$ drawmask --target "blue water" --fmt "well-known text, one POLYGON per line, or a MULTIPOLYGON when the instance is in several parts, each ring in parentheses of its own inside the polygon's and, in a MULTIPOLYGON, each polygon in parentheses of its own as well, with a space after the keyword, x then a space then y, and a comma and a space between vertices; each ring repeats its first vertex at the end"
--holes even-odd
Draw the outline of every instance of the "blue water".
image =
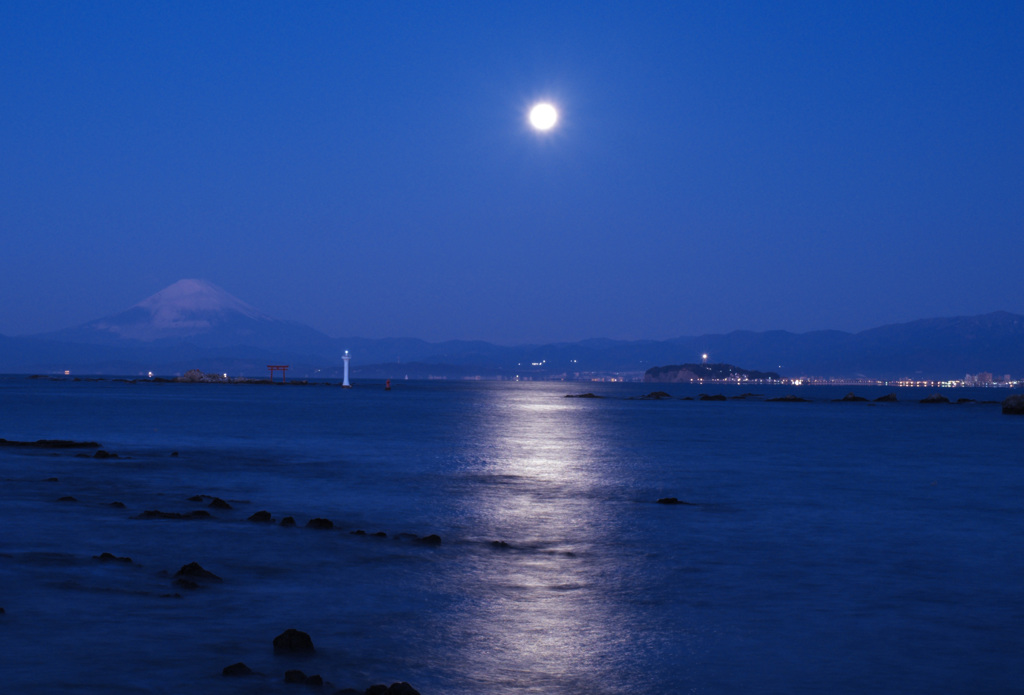
MULTIPOLYGON (((551 693, 1024 693, 1024 418, 1001 415, 998 404, 923 405, 921 390, 900 390, 900 403, 832 403, 851 388, 800 388, 813 402, 629 400, 653 389, 642 384, 396 382, 391 393, 374 384, 337 387, 48 381, 0 377, 0 438, 94 440, 121 458, 99 460, 61 451, 0 448, 0 644, 0 688, 9 693, 295 693, 282 677, 290 667, 321 675, 337 689, 406 680, 424 695, 551 693), (233 506, 205 521, 132 519, 144 510, 187 512, 207 506, 187 499, 196 494, 222 497, 233 506), (291 626, 310 633, 318 653, 306 659, 273 655, 272 638, 291 626), (193 560, 225 580, 194 591, 173 586, 171 574, 193 560), (297 529, 245 521, 258 509, 297 519, 297 529), (221 668, 242 660, 259 674, 242 679, 222 678, 221 668), (394 537, 401 533, 442 536, 439 548, 394 537), (313 516, 332 519, 332 532, 301 528, 313 516), (98 563, 102 551, 132 558, 132 563, 98 563), (586 390, 608 397, 596 400, 563 398, 586 390), (388 538, 351 535, 357 529, 387 532, 388 538), (657 505, 670 495, 694 505, 657 505)), ((676 397, 748 389, 659 385, 676 397)), ((947 396, 1000 400, 1007 391, 961 389, 947 396)), ((853 388, 872 399, 892 389, 853 388)))

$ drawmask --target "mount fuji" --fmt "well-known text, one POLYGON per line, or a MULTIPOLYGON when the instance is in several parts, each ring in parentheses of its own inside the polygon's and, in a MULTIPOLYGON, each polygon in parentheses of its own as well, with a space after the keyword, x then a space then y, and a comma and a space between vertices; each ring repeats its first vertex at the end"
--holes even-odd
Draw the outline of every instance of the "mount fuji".
POLYGON ((166 347, 183 343, 201 348, 249 347, 265 350, 294 352, 308 355, 336 353, 335 340, 303 324, 272 318, 208 281, 196 279, 182 279, 122 312, 75 327, 37 336, 45 340, 92 345, 123 346, 130 343, 136 346, 166 347))

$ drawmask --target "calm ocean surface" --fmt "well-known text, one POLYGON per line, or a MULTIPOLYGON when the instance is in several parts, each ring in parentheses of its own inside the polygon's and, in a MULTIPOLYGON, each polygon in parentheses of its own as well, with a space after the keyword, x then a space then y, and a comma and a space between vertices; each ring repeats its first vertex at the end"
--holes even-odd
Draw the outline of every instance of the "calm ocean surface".
MULTIPOLYGON (((66 439, 96 441, 120 458, 83 458, 74 450, 0 449, 0 691, 15 693, 295 693, 302 687, 282 683, 288 668, 321 675, 337 689, 406 680, 424 695, 710 693, 1024 693, 1024 417, 1003 416, 996 404, 921 405, 924 390, 900 390, 898 403, 832 403, 848 391, 874 399, 892 389, 803 387, 796 392, 814 402, 628 400, 658 388, 678 396, 753 390, 774 397, 791 391, 637 384, 396 382, 391 393, 374 383, 354 387, 68 382, 1 377, 0 436, 9 440, 66 439), (233 506, 206 520, 134 519, 145 510, 188 512, 208 506, 187 499, 197 494, 221 497, 233 506), (306 660, 273 655, 272 639, 288 627, 309 632, 318 652, 306 660), (194 560, 225 580, 193 591, 173 586, 173 572, 194 560), (246 521, 259 510, 296 518, 296 529, 246 521), (240 660, 262 675, 225 679, 220 670, 240 660), (442 536, 438 548, 395 536, 400 533, 442 536), (302 528, 314 516, 333 520, 331 532, 302 528), (102 551, 133 558, 132 564, 94 560, 102 551), (670 495, 695 504, 668 506, 655 501, 670 495), (356 529, 387 532, 387 538, 349 534, 356 529), (565 399, 590 390, 606 399, 565 399)), ((945 395, 1001 401, 1009 391, 960 389, 945 395)))

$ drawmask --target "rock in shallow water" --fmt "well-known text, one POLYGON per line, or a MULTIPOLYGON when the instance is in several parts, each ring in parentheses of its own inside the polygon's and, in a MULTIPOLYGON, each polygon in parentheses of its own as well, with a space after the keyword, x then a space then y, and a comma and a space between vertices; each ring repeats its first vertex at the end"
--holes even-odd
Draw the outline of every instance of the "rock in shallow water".
POLYGON ((363 695, 421 695, 409 683, 405 682, 394 683, 389 687, 381 684, 369 686, 363 695))
POLYGON ((114 561, 126 563, 132 563, 131 557, 120 557, 116 556, 111 553, 107 552, 103 552, 98 556, 94 556, 94 559, 99 560, 105 562, 109 562, 114 561))
POLYGON ((315 649, 309 634, 296 629, 288 629, 273 639, 274 652, 277 654, 306 654, 315 653, 315 649))
POLYGON ((305 674, 300 670, 295 669, 286 671, 284 678, 284 683, 302 684, 306 682, 307 678, 305 674))
POLYGON ((1013 395, 1006 398, 1002 403, 1002 414, 1015 414, 1024 415, 1024 395, 1013 395))
POLYGON ((250 675, 253 673, 251 669, 242 662, 239 662, 226 667, 222 670, 222 676, 243 676, 250 675))
POLYGON ((664 498, 657 499, 657 503, 665 505, 693 505, 693 503, 687 502, 679 499, 675 497, 668 497, 664 498))
POLYGON ((148 510, 132 518, 137 519, 201 519, 210 518, 211 514, 204 510, 198 510, 185 514, 174 512, 163 512, 159 510, 148 510))
POLYGON ((222 578, 205 569, 195 561, 182 567, 175 575, 175 577, 186 577, 190 579, 199 579, 218 582, 223 582, 222 578))

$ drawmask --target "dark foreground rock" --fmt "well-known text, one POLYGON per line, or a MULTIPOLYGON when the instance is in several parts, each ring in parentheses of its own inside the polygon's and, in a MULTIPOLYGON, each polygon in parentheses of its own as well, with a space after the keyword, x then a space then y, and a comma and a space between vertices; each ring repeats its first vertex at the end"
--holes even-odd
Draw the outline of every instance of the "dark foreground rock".
POLYGON ((657 504, 672 505, 689 505, 693 506, 695 504, 673 497, 667 497, 665 498, 661 498, 657 500, 657 504))
POLYGON ((721 394, 707 395, 709 394, 702 394, 698 397, 700 401, 726 401, 727 399, 725 395, 721 394))
POLYGON ((285 527, 292 527, 296 526, 296 522, 294 518, 290 516, 285 516, 280 522, 280 526, 285 527))
POLYGON ((441 537, 435 534, 430 534, 430 535, 416 539, 416 542, 421 544, 433 546, 439 546, 443 543, 441 537))
POLYGON ((1012 395, 1003 400, 1002 405, 1002 414, 1013 414, 1024 415, 1024 395, 1012 395))
POLYGON ((249 517, 248 520, 254 522, 269 523, 273 523, 273 519, 271 513, 268 511, 258 511, 249 517))
POLYGON ((254 672, 243 662, 239 662, 228 666, 222 670, 222 676, 245 676, 250 675, 254 672))
POLYGON ((325 530, 330 530, 334 528, 334 524, 331 520, 324 518, 314 518, 307 521, 306 528, 320 529, 325 530))
POLYGON ((599 399, 603 397, 590 392, 586 393, 580 394, 569 394, 565 395, 565 398, 576 398, 599 399))
POLYGON ((216 497, 209 503, 208 507, 219 509, 228 510, 232 509, 231 505, 227 502, 220 498, 216 497))
POLYGON ((895 393, 891 393, 884 396, 879 397, 873 400, 875 402, 898 402, 898 399, 895 393))
POLYGON ((309 634, 296 629, 288 629, 273 639, 274 652, 277 654, 310 654, 315 653, 315 649, 309 634))
POLYGON ((924 404, 941 403, 950 403, 949 399, 939 393, 934 393, 920 400, 919 402, 924 404))
POLYGON ((810 402, 809 400, 795 395, 788 395, 786 396, 766 399, 767 402, 810 402))

